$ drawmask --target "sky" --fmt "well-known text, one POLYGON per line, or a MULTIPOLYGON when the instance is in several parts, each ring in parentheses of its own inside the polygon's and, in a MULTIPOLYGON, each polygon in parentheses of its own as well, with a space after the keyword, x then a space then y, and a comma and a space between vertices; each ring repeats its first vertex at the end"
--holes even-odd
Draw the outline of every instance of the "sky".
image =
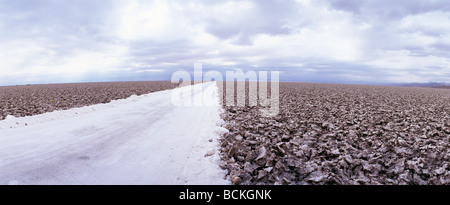
POLYGON ((0 0, 0 85, 72 82, 154 80, 169 80, 174 72, 180 70, 193 71, 194 63, 203 63, 203 71, 280 71, 280 81, 373 84, 419 82, 450 82, 450 3, 446 0, 428 0, 424 1, 404 0, 313 0, 244 0, 234 1, 194 0, 190 1, 134 0, 0 0))

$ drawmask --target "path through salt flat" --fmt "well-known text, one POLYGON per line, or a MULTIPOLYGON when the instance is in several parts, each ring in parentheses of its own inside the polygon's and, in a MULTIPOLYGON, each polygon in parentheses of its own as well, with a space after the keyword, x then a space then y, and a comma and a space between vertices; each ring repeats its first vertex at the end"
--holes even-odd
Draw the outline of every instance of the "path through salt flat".
POLYGON ((108 103, 20 118, 9 117, 0 123, 0 184, 169 184, 231 184, 228 180, 224 179, 226 172, 219 167, 218 142, 220 132, 227 131, 220 127, 221 119, 217 84, 212 82, 175 89, 192 89, 194 97, 201 94, 205 103, 201 106, 174 106, 171 100, 172 89, 115 101, 108 103), (208 153, 214 155, 204 157, 208 153))

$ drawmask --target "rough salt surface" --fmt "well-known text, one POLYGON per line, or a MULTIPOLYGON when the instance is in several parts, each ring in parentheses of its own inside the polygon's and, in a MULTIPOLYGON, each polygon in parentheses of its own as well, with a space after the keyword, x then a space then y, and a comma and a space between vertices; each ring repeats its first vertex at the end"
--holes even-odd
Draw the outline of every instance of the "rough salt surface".
POLYGON ((93 83, 61 84, 34 85, 14 86, 6 86, 0 87, 0 120, 4 119, 9 115, 17 117, 31 116, 57 110, 61 110, 103 103, 108 103, 114 100, 127 98, 133 95, 140 95, 163 90, 175 88, 178 84, 174 84, 167 81, 145 81, 141 82, 115 82, 93 83))
MULTIPOLYGON (((222 136, 222 167, 228 170, 228 174, 235 184, 446 184, 450 184, 450 90, 423 88, 376 86, 293 83, 280 83, 280 114, 272 118, 262 118, 257 107, 248 107, 224 106, 226 111, 222 117, 227 122, 223 126, 230 131, 222 136)), ((225 88, 221 94, 226 94, 225 88)))
POLYGON ((56 111, 38 115, 17 118, 12 116, 0 122, 0 184, 153 184, 230 184, 229 180, 225 179, 226 172, 219 167, 220 157, 218 150, 220 133, 226 131, 219 126, 223 122, 219 115, 223 111, 219 105, 216 86, 212 83, 195 85, 116 100, 109 103, 56 111), (189 89, 193 87, 193 97, 202 96, 205 104, 200 106, 173 106, 171 96, 173 91, 189 89))

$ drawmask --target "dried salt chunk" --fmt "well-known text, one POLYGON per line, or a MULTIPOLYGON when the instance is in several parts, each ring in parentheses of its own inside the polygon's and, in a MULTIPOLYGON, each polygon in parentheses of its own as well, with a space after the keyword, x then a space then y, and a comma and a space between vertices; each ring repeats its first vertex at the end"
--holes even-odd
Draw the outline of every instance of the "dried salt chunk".
POLYGON ((273 167, 268 167, 263 170, 267 171, 269 174, 273 169, 273 167))
POLYGON ((444 173, 445 173, 446 169, 442 167, 440 167, 440 168, 435 170, 434 173, 438 175, 440 175, 444 173))
POLYGON ((317 182, 321 182, 322 181, 328 177, 329 176, 325 174, 320 171, 315 171, 311 173, 306 180, 309 181, 317 182))
POLYGON ((266 157, 267 153, 266 148, 263 146, 261 146, 259 150, 259 154, 257 158, 254 160, 258 160, 263 158, 266 157))
POLYGON ((239 185, 241 182, 241 178, 237 176, 234 175, 230 177, 231 181, 233 185, 239 185))
POLYGON ((339 149, 333 149, 330 153, 331 155, 338 156, 340 155, 340 153, 339 149))
POLYGON ((237 135, 235 138, 237 142, 238 140, 238 142, 243 141, 243 137, 241 135, 237 135))

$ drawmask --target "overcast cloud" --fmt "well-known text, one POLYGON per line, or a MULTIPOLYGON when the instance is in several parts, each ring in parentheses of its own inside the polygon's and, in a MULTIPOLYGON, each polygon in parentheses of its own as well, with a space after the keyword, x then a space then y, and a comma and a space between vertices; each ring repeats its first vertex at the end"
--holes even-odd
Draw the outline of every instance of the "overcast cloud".
POLYGON ((280 70, 282 81, 297 81, 343 83, 363 83, 450 82, 450 3, 446 0, 417 1, 405 0, 377 0, 369 1, 349 0, 311 1, 307 0, 277 1, 264 0, 244 1, 164 1, 136 0, 132 1, 52 0, 0 0, 0 85, 11 84, 127 80, 168 80, 175 70, 193 70, 193 63, 203 63, 205 70, 280 70))

